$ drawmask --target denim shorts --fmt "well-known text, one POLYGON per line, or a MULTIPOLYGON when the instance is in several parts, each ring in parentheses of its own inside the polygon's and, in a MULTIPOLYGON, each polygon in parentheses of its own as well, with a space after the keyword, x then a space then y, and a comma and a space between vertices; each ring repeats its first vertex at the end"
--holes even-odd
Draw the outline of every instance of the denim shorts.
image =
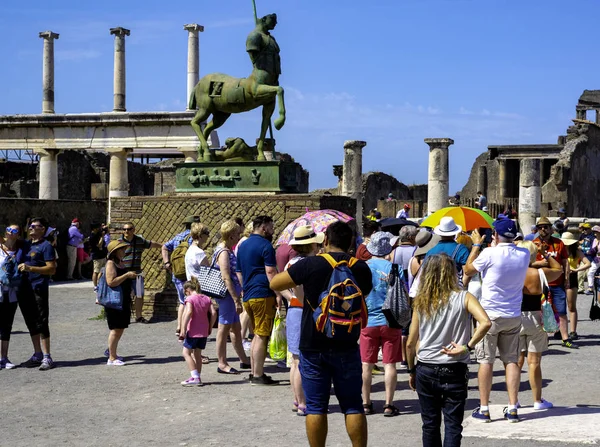
POLYGON ((552 301, 559 315, 563 316, 567 315, 566 294, 564 287, 560 286, 550 286, 549 288, 551 293, 552 301))
POLYGON ((323 415, 328 413, 331 386, 333 382, 334 390, 343 414, 364 414, 362 403, 362 366, 358 348, 346 351, 336 351, 330 350, 317 352, 300 350, 300 369, 303 390, 306 397, 306 414, 316 414, 323 415))
POLYGON ((185 302, 186 297, 184 291, 183 285, 185 284, 185 281, 180 280, 176 278, 173 275, 172 280, 174 284, 178 295, 179 303, 183 305, 185 302))
POLYGON ((205 349, 207 342, 207 337, 190 337, 186 335, 185 340, 184 338, 183 346, 188 349, 198 349, 202 350, 205 349))

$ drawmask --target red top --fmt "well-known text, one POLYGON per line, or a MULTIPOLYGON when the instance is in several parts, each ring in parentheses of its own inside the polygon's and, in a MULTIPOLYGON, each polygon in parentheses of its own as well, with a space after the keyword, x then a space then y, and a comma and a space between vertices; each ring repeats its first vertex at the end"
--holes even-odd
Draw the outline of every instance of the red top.
POLYGON ((366 244, 360 244, 356 252, 356 256, 355 257, 359 260, 365 261, 369 260, 373 257, 372 256, 368 251, 366 247, 366 244))
MULTIPOLYGON (((564 266, 564 261, 568 259, 568 251, 561 239, 557 238, 551 236, 547 243, 548 246, 547 251, 548 254, 553 257, 559 262, 561 266, 564 266)), ((549 281, 549 286, 563 286, 565 281, 564 270, 562 275, 558 278, 550 283, 549 281)), ((539 237, 535 239, 534 238, 533 242, 538 248, 542 245, 542 241, 539 237)), ((539 261, 543 260, 542 255, 538 252, 536 260, 539 261)))

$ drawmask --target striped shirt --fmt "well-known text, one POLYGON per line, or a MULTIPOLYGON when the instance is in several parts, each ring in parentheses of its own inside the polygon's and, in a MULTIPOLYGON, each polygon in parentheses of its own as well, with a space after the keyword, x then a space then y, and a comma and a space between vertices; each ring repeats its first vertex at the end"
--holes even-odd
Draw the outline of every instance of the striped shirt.
POLYGON ((151 242, 138 235, 134 235, 132 241, 127 241, 122 235, 118 240, 129 245, 125 250, 125 254, 122 263, 125 270, 130 271, 141 272, 141 268, 142 254, 145 249, 149 249, 151 246, 151 242))

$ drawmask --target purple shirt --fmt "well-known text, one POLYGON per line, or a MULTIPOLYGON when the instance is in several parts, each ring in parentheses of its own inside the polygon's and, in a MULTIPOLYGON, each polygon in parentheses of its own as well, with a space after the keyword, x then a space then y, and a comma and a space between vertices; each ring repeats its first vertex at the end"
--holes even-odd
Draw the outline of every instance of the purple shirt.
POLYGON ((69 237, 68 245, 74 246, 77 247, 83 247, 83 243, 84 237, 80 230, 74 225, 71 225, 68 231, 69 237))

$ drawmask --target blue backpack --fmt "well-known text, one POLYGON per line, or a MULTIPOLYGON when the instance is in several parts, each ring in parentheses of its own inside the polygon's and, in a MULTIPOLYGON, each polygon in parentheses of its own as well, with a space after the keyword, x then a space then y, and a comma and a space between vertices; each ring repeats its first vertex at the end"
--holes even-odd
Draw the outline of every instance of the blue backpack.
POLYGON ((21 282, 21 275, 18 269, 18 265, 17 256, 4 252, 7 256, 0 266, 0 282, 1 284, 10 288, 18 287, 21 282))
POLYGON ((358 260, 354 258, 337 262, 328 254, 319 254, 330 263, 333 270, 327 289, 319 295, 318 305, 313 314, 317 330, 332 339, 350 341, 355 341, 359 339, 361 329, 367 325, 367 309, 364 297, 361 290, 356 284, 351 268, 358 260))

